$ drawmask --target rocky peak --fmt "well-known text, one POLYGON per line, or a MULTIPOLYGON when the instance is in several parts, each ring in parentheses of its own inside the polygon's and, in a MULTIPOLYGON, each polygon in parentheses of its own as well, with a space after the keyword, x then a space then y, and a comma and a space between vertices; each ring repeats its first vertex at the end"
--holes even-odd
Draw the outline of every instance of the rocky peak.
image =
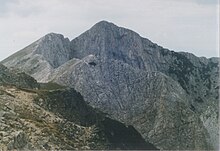
POLYGON ((66 41, 66 43, 70 42, 68 38, 66 38, 61 34, 55 33, 51 32, 53 33, 49 33, 41 38, 40 38, 39 42, 40 46, 42 43, 50 43, 54 42, 52 43, 59 42, 57 43, 64 42, 64 45, 66 41))
MULTIPOLYGON (((106 34, 108 34, 108 32, 118 32, 120 33, 118 34, 129 33, 137 36, 141 36, 139 34, 134 31, 131 30, 123 27, 118 26, 111 22, 106 21, 102 20, 104 21, 101 21, 97 23, 93 26, 87 31, 95 32, 93 31, 99 32, 103 32, 101 31, 107 32, 106 34)), ((116 36, 115 38, 117 38, 116 36)))
POLYGON ((50 40, 58 38, 63 39, 64 39, 64 36, 61 34, 51 32, 51 33, 46 34, 45 36, 40 39, 43 39, 50 38, 50 40))
POLYGON ((116 28, 118 27, 114 24, 110 22, 103 20, 95 24, 92 28, 97 28, 101 29, 101 28, 105 29, 110 28, 116 28))
POLYGON ((101 21, 93 26, 93 27, 78 37, 72 40, 71 42, 71 46, 72 52, 74 57, 77 58, 81 59, 91 54, 94 55, 104 62, 109 59, 119 60, 138 68, 145 69, 144 64, 142 59, 143 51, 143 42, 147 45, 155 45, 147 39, 143 39, 140 35, 133 31, 128 29, 117 26, 112 23, 110 23, 105 21, 101 21))
POLYGON ((60 34, 50 33, 40 39, 38 46, 34 54, 38 54, 42 55, 45 59, 46 60, 49 62, 52 67, 56 68, 70 59, 70 42, 68 38, 64 38, 64 36, 60 34))

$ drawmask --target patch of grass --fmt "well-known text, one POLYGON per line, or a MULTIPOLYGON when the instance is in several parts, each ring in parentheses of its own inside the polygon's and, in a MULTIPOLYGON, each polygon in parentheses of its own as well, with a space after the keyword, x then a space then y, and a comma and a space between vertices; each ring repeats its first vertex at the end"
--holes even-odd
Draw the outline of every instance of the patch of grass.
POLYGON ((37 125, 41 127, 41 126, 43 127, 45 126, 44 121, 40 118, 38 114, 32 114, 30 110, 26 107, 21 107, 23 108, 16 109, 16 112, 19 113, 19 117, 23 119, 26 119, 34 122, 35 123, 39 124, 37 125))
POLYGON ((64 86, 62 86, 56 83, 50 82, 46 83, 40 83, 40 89, 43 90, 55 90, 67 88, 64 86))

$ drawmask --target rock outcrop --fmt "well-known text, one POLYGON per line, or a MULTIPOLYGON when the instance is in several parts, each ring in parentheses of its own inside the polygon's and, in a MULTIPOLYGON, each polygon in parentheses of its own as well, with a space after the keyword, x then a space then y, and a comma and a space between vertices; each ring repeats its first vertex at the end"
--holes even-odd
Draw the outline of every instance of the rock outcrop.
POLYGON ((130 125, 133 125, 144 138, 160 149, 188 149, 192 150, 209 149, 218 149, 218 126, 219 72, 219 58, 213 58, 197 57, 189 53, 171 51, 160 46, 132 31, 115 25, 105 21, 101 21, 84 33, 71 41, 57 34, 49 34, 22 50, 3 61, 5 66, 19 68, 35 78, 39 81, 44 82, 53 81, 63 85, 72 87, 82 94, 86 102, 103 112, 107 113, 113 118, 130 125))
POLYGON ((11 150, 16 149, 21 149, 26 148, 26 146, 28 142, 27 137, 25 133, 21 131, 20 132, 18 131, 16 135, 15 133, 14 139, 10 141, 8 145, 7 144, 7 149, 11 150))
POLYGON ((15 69, 11 69, 11 70, 4 66, 5 65, 0 64, 0 84, 3 85, 13 85, 18 87, 25 88, 37 89, 39 86, 39 85, 35 79, 29 76, 23 72, 21 72, 15 69))

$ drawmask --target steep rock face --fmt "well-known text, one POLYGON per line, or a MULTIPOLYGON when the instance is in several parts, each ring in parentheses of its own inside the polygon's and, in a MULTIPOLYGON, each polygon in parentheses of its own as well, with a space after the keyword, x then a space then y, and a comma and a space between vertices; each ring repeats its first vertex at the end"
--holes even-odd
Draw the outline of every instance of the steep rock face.
POLYGON ((55 67, 56 68, 67 61, 71 58, 70 47, 70 43, 68 38, 64 38, 64 36, 59 34, 51 33, 50 33, 25 48, 4 60, 3 62, 6 66, 11 67, 17 68, 31 75, 36 79, 39 81, 43 82, 48 81, 48 77, 55 67))
MULTIPOLYGON (((42 52, 44 47, 36 53, 42 58, 37 59, 40 63, 44 62, 47 66, 46 70, 43 68, 33 67, 25 68, 31 63, 23 59, 19 59, 14 55, 3 61, 4 65, 22 67, 25 71, 34 77, 39 81, 48 81, 52 80, 64 85, 73 87, 82 94, 86 101, 95 107, 110 114, 110 116, 123 122, 131 124, 138 130, 145 139, 153 143, 161 149, 203 149, 218 148, 218 113, 219 83, 218 79, 219 65, 219 58, 200 58, 188 53, 171 51, 160 46, 140 36, 136 33, 130 30, 119 27, 111 23, 105 21, 101 21, 92 27, 92 28, 62 47, 67 54, 61 54, 61 60, 55 63, 57 58, 56 54, 58 49, 52 44, 45 45, 47 52, 42 52), (24 61, 18 65, 14 65, 14 60, 24 61), (36 71, 31 73, 29 69, 36 71)), ((36 43, 34 43, 28 49, 20 51, 26 57, 30 55, 29 51, 34 51, 36 43)), ((32 54, 31 59, 36 58, 32 54)))
MULTIPOLYGON (((92 54, 98 57, 102 62, 106 62, 109 59, 120 60, 133 66, 134 67, 141 68, 145 68, 144 63, 141 57, 142 54, 141 50, 143 49, 142 46, 142 38, 136 33, 130 30, 124 28, 120 28, 114 24, 103 21, 101 21, 92 27, 92 28, 73 40, 71 42, 71 48, 73 52, 73 56, 76 58, 80 58, 81 59, 91 54, 92 54)), ((145 39, 147 44, 152 44, 151 42, 145 39)))
MULTIPOLYGON (((194 100, 201 100, 206 99, 210 92, 216 91, 214 88, 219 85, 217 79, 218 79, 219 65, 219 59, 217 58, 205 59, 207 58, 199 58, 189 53, 179 53, 165 49, 153 43, 146 39, 141 37, 136 33, 130 30, 123 28, 121 28, 111 23, 106 22, 102 21, 93 26, 92 28, 78 37, 71 41, 71 48, 73 52, 75 58, 81 59, 89 55, 93 55, 97 57, 101 62, 107 62, 110 60, 118 60, 130 65, 135 68, 142 69, 148 71, 159 71, 171 77, 179 83, 191 96, 195 96, 194 100)), ((217 97, 217 93, 215 92, 215 97, 217 97)))
POLYGON ((64 63, 70 59, 71 59, 70 46, 70 42, 68 38, 64 38, 64 36, 60 34, 59 34, 52 33, 47 35, 42 38, 41 39, 38 45, 37 49, 34 53, 34 54, 38 54, 42 55, 45 59, 45 60, 49 62, 50 65, 54 68, 56 68, 64 63))
POLYGON ((112 62, 104 63, 100 63, 95 57, 90 55, 91 56, 85 58, 79 63, 75 65, 71 69, 59 76, 56 82, 75 87, 85 98, 91 105, 107 113, 112 117, 135 127, 144 137, 155 145, 165 149, 197 149, 208 148, 210 147, 206 140, 209 136, 198 115, 196 115, 194 107, 190 102, 190 98, 180 85, 169 77, 159 72, 146 72, 142 70, 138 70, 120 61, 112 60, 112 62), (97 65, 91 65, 92 62, 97 65), (109 70, 104 70, 103 68, 107 68, 109 70))

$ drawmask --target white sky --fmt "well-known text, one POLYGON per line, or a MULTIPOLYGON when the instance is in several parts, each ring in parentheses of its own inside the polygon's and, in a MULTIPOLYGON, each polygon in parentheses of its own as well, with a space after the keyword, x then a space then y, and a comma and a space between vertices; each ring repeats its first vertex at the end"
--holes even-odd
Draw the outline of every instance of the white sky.
POLYGON ((23 48, 48 33, 53 32, 62 34, 71 40, 88 29, 97 22, 103 20, 109 21, 121 26, 131 29, 137 32, 142 36, 147 38, 156 43, 166 48, 177 51, 184 51, 191 52, 198 56, 205 56, 207 57, 218 56, 218 21, 218 10, 219 4, 217 0, 0 0, 0 60, 23 48))

